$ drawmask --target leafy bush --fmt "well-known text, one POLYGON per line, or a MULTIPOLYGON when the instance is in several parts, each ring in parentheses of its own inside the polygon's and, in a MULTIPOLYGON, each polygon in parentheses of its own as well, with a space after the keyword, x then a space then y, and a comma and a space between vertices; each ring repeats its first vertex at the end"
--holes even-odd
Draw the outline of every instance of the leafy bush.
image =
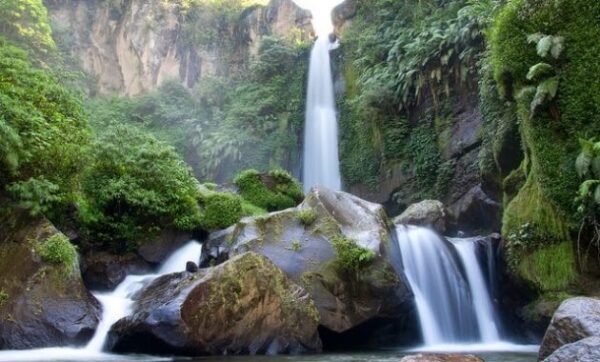
POLYGON ((44 261, 55 264, 61 264, 68 267, 73 266, 77 259, 77 251, 74 245, 72 245, 67 237, 62 234, 55 234, 43 242, 37 249, 38 252, 44 261))
POLYGON ((82 181, 83 197, 80 206, 80 217, 94 235, 118 250, 122 251, 131 246, 131 242, 139 241, 165 228, 190 230, 200 225, 201 217, 199 206, 197 201, 199 196, 199 184, 192 175, 190 170, 180 159, 172 147, 165 145, 136 127, 120 125, 108 128, 92 145, 93 161, 85 173, 82 181))
POLYGON ((8 300, 9 296, 7 292, 6 292, 2 289, 0 289, 0 308, 4 306, 4 305, 8 300))
POLYGON ((317 214, 315 210, 311 208, 307 208, 299 211, 297 216, 300 222, 305 226, 309 226, 313 224, 316 220, 318 215, 317 214))
POLYGON ((204 230, 209 230, 222 229, 234 224, 239 221, 243 213, 242 202, 240 197, 232 193, 224 192, 215 192, 209 191, 207 192, 203 192, 199 199, 201 208, 201 218, 200 224, 204 230))
POLYGON ((79 98, 62 86, 56 78, 44 70, 34 68, 28 59, 28 54, 0 37, 0 190, 10 189, 14 198, 35 212, 44 212, 70 201, 78 182, 77 175, 81 170, 86 160, 85 154, 80 149, 89 143, 89 132, 79 98))
POLYGON ((334 236, 331 241, 337 256, 335 262, 337 268, 341 271, 353 276, 357 277, 361 269, 369 265, 375 259, 375 252, 360 246, 353 240, 349 239, 339 233, 338 235, 334 236))
POLYGON ((242 172, 235 178, 234 182, 239 189, 240 194, 244 199, 257 206, 268 211, 274 211, 281 210, 293 207, 299 204, 304 197, 301 186, 290 174, 283 170, 275 170, 271 171, 267 174, 262 174, 255 170, 247 170, 242 172))

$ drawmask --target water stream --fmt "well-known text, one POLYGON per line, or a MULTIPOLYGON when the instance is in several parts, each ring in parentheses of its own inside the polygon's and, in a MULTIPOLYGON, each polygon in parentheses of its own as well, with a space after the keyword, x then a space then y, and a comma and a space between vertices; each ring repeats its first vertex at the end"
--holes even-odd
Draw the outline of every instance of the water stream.
MULTIPOLYGON (((188 261, 199 262, 201 251, 201 244, 196 241, 191 241, 174 252, 163 264, 156 274, 136 275, 129 275, 111 292, 102 293, 98 292, 92 294, 101 302, 102 310, 101 318, 94 335, 85 347, 62 347, 26 350, 20 351, 0 351, 0 361, 29 361, 52 360, 69 361, 92 360, 123 360, 124 356, 102 353, 111 326, 120 319, 130 314, 133 303, 132 296, 151 281, 162 275, 184 271, 188 261)), ((146 361, 165 360, 163 358, 144 356, 130 356, 126 359, 138 359, 146 361)))

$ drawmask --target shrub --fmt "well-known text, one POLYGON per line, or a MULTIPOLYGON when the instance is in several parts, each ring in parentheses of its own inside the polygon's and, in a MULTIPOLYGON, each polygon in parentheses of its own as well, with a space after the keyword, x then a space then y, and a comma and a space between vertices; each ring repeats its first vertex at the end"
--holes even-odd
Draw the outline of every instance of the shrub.
POLYGON ((93 162, 85 172, 82 183, 83 196, 79 204, 79 213, 82 220, 94 237, 108 243, 119 252, 132 246, 132 242, 141 240, 150 236, 162 229, 169 228, 184 230, 190 230, 200 225, 201 216, 198 201, 200 195, 198 183, 185 163, 178 157, 173 148, 162 143, 135 127, 121 125, 108 128, 93 144, 93 162))
POLYGON ((357 277, 360 270, 370 264, 375 259, 375 252, 360 246, 354 241, 340 234, 338 234, 331 239, 332 243, 337 256, 335 263, 338 270, 353 276, 357 277))
POLYGON ((71 244, 68 238, 62 234, 55 234, 43 242, 37 249, 38 252, 44 261, 55 264, 62 264, 65 266, 73 266, 77 258, 77 251, 75 246, 71 244))
POLYGON ((304 195, 300 184, 288 173, 282 170, 274 170, 265 175, 255 170, 247 170, 242 172, 236 177, 234 181, 238 188, 241 195, 244 199, 257 206, 268 211, 274 211, 281 210, 293 207, 299 204, 302 200, 304 195))
POLYGON ((305 226, 309 226, 313 224, 316 221, 317 217, 317 213, 311 208, 306 208, 308 209, 303 209, 299 211, 297 216, 300 222, 305 226))
POLYGON ((200 224, 203 229, 209 230, 222 229, 234 224, 239 221, 243 213, 241 198, 233 193, 223 192, 215 192, 209 191, 200 197, 201 213, 201 219, 200 224))

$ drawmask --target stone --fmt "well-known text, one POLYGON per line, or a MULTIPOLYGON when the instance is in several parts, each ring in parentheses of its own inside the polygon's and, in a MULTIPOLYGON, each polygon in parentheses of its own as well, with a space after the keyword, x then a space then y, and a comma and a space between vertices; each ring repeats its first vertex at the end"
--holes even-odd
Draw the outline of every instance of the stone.
POLYGON ((32 217, 27 210, 15 209, 0 217, 0 293, 0 349, 25 349, 75 345, 81 345, 91 338, 97 326, 100 312, 100 305, 84 286, 77 261, 72 265, 54 264, 43 261, 37 250, 40 243, 55 235, 59 235, 59 231, 44 217, 32 217))
POLYGON ((431 354, 427 353, 425 354, 420 354, 403 357, 399 362, 485 362, 483 359, 474 355, 452 354, 431 354))
POLYGON ((125 279, 128 274, 145 274, 151 271, 151 265, 144 261, 137 255, 133 253, 129 253, 124 255, 118 255, 107 252, 89 250, 81 258, 81 271, 84 282, 87 288, 91 290, 112 290, 125 279))
POLYGON ((193 262, 189 261, 186 264, 186 271, 190 273, 194 273, 198 271, 199 269, 197 264, 193 262))
POLYGON ((157 279, 136 294, 132 315, 117 322, 109 331, 108 348, 114 351, 168 354, 203 355, 247 354, 268 354, 318 352, 322 349, 318 333, 319 315, 313 301, 305 290, 293 282, 268 259, 255 253, 249 252, 237 256, 218 266, 192 274, 184 272, 166 275, 157 279))
POLYGON ((151 240, 146 240, 138 242, 138 246, 137 253, 146 261, 153 264, 159 264, 166 260, 169 255, 180 247, 193 238, 192 233, 183 231, 169 230, 163 230, 157 237, 151 240))
POLYGON ((440 201, 434 200, 425 200, 418 203, 410 205, 404 212, 393 220, 394 224, 402 224, 422 226, 430 227, 442 234, 447 230, 447 212, 444 206, 440 201))
POLYGON ((542 362, 595 362, 600 361, 600 337, 595 336, 583 339, 576 342, 564 345, 555 351, 547 358, 542 362))
POLYGON ((203 258, 210 254, 211 261, 203 260, 202 265, 219 260, 223 255, 235 256, 251 251, 264 255, 271 260, 295 282, 302 286, 311 294, 319 311, 322 326, 336 333, 342 333, 373 319, 405 319, 412 309, 412 293, 402 271, 399 245, 393 240, 388 228, 390 223, 381 205, 371 203, 344 192, 335 192, 325 188, 318 187, 311 190, 302 204, 297 207, 256 218, 245 218, 229 229, 212 234, 203 245, 203 258), (375 255, 373 261, 361 269, 358 275, 348 274, 336 267, 336 252, 331 243, 337 237, 343 237, 354 241, 356 245, 369 250, 375 255), (310 208, 317 216, 311 225, 304 225, 299 218, 299 212, 310 208))
POLYGON ((561 304, 554 314, 541 344, 539 354, 539 359, 543 360, 549 356, 555 351, 565 345, 573 343, 588 337, 596 336, 600 338, 600 299, 596 298, 582 297, 569 298, 561 304))
POLYGON ((461 230, 465 231, 469 234, 476 234, 484 232, 499 232, 501 228, 502 212, 502 205, 488 196, 483 190, 480 184, 472 188, 458 200, 449 206, 449 210, 454 220, 461 230))

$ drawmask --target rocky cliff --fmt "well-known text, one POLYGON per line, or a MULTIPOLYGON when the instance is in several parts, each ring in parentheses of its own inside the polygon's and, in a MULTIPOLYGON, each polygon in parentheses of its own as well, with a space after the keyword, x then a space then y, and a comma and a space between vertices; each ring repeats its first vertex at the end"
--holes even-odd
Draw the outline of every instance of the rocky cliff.
POLYGON ((296 6, 292 0, 271 0, 265 6, 259 1, 245 2, 230 0, 224 5, 213 5, 205 1, 188 2, 155 0, 143 1, 126 0, 116 1, 82 1, 46 0, 51 20, 58 45, 76 61, 84 71, 96 79, 96 91, 100 94, 136 95, 156 88, 166 80, 176 79, 191 89, 202 77, 240 74, 245 70, 251 55, 255 53, 262 37, 273 36, 299 41, 310 39, 313 33, 309 13, 296 6))

